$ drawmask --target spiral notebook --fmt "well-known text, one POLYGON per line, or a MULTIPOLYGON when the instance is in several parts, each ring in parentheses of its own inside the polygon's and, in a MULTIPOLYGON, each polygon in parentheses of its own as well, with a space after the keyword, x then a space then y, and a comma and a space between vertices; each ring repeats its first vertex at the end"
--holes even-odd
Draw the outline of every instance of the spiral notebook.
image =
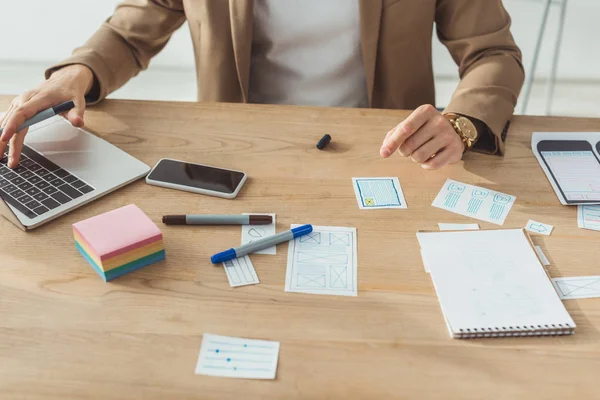
POLYGON ((564 335, 573 334, 576 326, 556 292, 524 229, 503 229, 496 230, 429 232, 417 232, 417 238, 420 244, 426 271, 430 273, 451 338, 564 335))

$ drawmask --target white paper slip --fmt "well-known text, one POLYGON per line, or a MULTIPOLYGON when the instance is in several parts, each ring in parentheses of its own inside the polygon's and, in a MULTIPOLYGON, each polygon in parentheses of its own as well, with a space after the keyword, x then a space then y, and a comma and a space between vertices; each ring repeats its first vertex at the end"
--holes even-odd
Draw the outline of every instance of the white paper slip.
POLYGON ((600 276, 583 276, 579 277, 553 278, 552 281, 560 298, 565 299, 594 298, 600 297, 600 276))
POLYGON ((352 178, 353 186, 356 198, 360 209, 406 209, 407 206, 400 183, 397 177, 374 177, 372 178, 352 178))
POLYGON ((204 334, 195 373, 203 375, 237 378, 270 379, 275 379, 278 360, 280 342, 246 339, 208 334, 204 334))
POLYGON ((420 251, 424 268, 425 272, 428 273, 430 272, 428 267, 425 254, 423 250, 421 249, 420 251))
POLYGON ((540 247, 538 246, 534 246, 535 250, 538 255, 544 266, 549 266, 550 264, 549 260, 547 258, 540 247))
POLYGON ((600 231, 600 205, 579 205, 577 213, 578 213, 578 227, 586 229, 600 231))
MULTIPOLYGON (((357 296, 357 249, 356 228, 320 226, 313 226, 313 230, 310 234, 299 237, 289 242, 285 288, 285 292, 295 292, 336 295, 357 296)), ((302 225, 291 225, 292 229, 302 225)))
POLYGON ((528 231, 549 236, 553 230, 553 226, 539 222, 531 220, 529 220, 524 228, 528 231))
POLYGON ((478 224, 465 224, 445 223, 438 223, 438 224, 440 231, 464 230, 478 230, 480 229, 478 224))
MULTIPOLYGON (((270 215, 273 220, 272 224, 266 225, 242 225, 241 232, 242 230, 241 244, 245 244, 265 237, 275 235, 276 233, 276 214, 272 213, 266 214, 245 213, 242 215, 270 215)), ((273 246, 260 251, 254 252, 254 254, 263 254, 276 255, 276 246, 273 246)))
POLYGON ((225 271, 231 287, 246 286, 244 285, 258 284, 259 280, 249 256, 244 256, 236 259, 225 261, 223 264, 225 271))
POLYGON ((433 206, 462 215, 478 219, 499 225, 503 225, 506 218, 510 210, 516 199, 514 196, 459 182, 449 179, 448 178, 444 185, 432 204, 433 206))

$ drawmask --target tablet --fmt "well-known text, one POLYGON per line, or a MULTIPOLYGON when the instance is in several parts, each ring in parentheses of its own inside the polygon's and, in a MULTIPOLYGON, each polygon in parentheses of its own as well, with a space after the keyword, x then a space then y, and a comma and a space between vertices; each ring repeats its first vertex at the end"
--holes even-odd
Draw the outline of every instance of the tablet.
POLYGON ((600 133, 576 134, 565 133, 561 135, 553 134, 547 134, 542 137, 536 132, 532 141, 532 148, 546 175, 553 187, 561 203, 569 205, 576 204, 595 204, 600 203, 600 133))

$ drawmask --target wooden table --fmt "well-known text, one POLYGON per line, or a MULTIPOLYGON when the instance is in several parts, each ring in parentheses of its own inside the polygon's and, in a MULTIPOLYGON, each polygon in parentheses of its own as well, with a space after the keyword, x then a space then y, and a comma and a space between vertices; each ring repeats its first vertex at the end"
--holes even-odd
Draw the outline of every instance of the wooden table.
MULTIPOLYGON (((454 340, 449 337, 430 278, 423 270, 415 234, 419 229, 437 229, 437 222, 478 222, 482 228, 498 228, 430 206, 447 177, 518 196, 504 227, 523 227, 530 217, 556 227, 550 237, 534 237, 552 263, 548 270, 552 276, 600 275, 600 232, 577 229, 576 207, 561 206, 529 148, 532 130, 600 130, 600 120, 534 117, 515 117, 510 131, 505 158, 468 153, 463 163, 437 171, 425 171, 411 161, 398 156, 385 160, 377 154, 384 134, 408 114, 398 111, 211 104, 108 101, 86 112, 87 128, 151 166, 163 156, 243 170, 251 177, 235 201, 152 187, 141 180, 29 233, 23 233, 4 220, 0 220, 0 398, 55 399, 179 399, 350 398, 373 399, 400 398, 435 399, 600 398, 596 380, 600 375, 600 299, 571 300, 564 303, 578 326, 575 336, 566 337, 454 340), (240 227, 166 227, 159 221, 164 213, 202 213, 277 212, 277 231, 287 230, 292 223, 357 227, 359 297, 322 296, 284 292, 287 244, 279 246, 276 256, 252 255, 261 284, 231 289, 222 268, 210 265, 209 255, 240 242, 240 227), (131 203, 137 204, 163 229, 168 259, 105 284, 76 251, 72 237, 71 223, 131 203), (273 382, 208 377, 193 374, 203 333, 281 341, 277 378, 273 382), (399 176, 409 209, 360 211, 353 194, 351 176, 399 176), (318 151, 314 145, 325 132, 334 138, 327 151, 318 151)), ((0 97, 0 110, 8 107, 9 97, 0 97)))

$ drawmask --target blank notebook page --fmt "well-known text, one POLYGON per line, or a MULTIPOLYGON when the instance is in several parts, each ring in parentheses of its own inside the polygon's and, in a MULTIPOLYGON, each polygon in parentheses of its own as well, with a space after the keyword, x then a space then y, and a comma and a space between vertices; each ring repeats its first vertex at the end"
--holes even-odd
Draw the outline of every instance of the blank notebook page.
POLYGON ((560 334, 571 333, 575 325, 558 296, 525 233, 521 228, 520 229, 445 232, 418 232, 417 236, 443 311, 454 337, 468 336, 475 332, 482 333, 521 332, 526 335, 547 331, 560 334))

